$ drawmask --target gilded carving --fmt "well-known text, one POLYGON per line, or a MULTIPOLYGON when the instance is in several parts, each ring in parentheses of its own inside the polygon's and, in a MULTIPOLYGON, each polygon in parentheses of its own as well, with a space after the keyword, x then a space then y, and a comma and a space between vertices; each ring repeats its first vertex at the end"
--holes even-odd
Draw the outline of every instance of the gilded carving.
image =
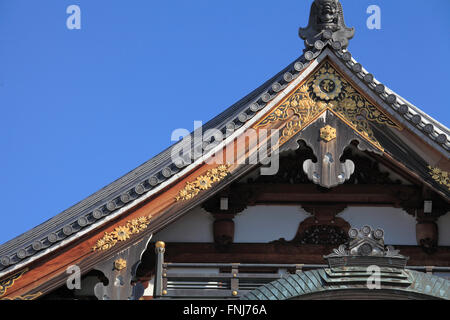
POLYGON ((17 296, 13 298, 6 297, 0 300, 33 300, 37 298, 43 294, 40 292, 38 292, 38 293, 26 295, 21 296, 17 296))
POLYGON ((22 275, 29 269, 25 269, 21 271, 16 273, 4 280, 0 281, 0 297, 5 295, 6 293, 8 288, 12 287, 14 285, 15 281, 22 277, 22 275))
POLYGON ((205 174, 198 177, 195 181, 191 182, 187 182, 185 187, 181 190, 175 198, 177 202, 189 200, 193 198, 198 195, 200 191, 209 189, 213 184, 222 180, 229 174, 230 164, 224 164, 212 169, 208 170, 205 174))
POLYGON ((333 100, 338 97, 342 90, 342 83, 336 75, 331 73, 324 72, 318 77, 316 79, 313 84, 313 90, 316 95, 320 98, 326 100, 333 100))
POLYGON ((328 142, 331 141, 336 138, 336 129, 334 128, 329 125, 326 126, 320 129, 320 138, 328 142))
POLYGON ((127 265, 127 261, 121 258, 116 260, 115 259, 114 265, 115 269, 119 271, 123 270, 127 265))
POLYGON ((142 217, 134 219, 128 222, 123 226, 116 227, 114 231, 110 232, 106 232, 102 238, 97 241, 96 245, 92 248, 93 251, 100 250, 104 251, 109 249, 116 245, 120 241, 125 241, 129 239, 133 235, 145 230, 148 226, 151 220, 151 214, 147 217, 142 217))
POLYGON ((301 86, 292 94, 288 97, 274 110, 257 124, 256 127, 261 127, 277 121, 287 121, 284 127, 281 131, 280 144, 283 144, 313 121, 327 109, 331 111, 344 121, 351 127, 374 145, 381 150, 384 150, 375 137, 371 128, 368 122, 374 122, 400 130, 402 129, 399 125, 394 122, 353 88, 350 83, 337 72, 327 60, 319 68, 317 72, 313 75, 301 86))
POLYGON ((432 178, 438 183, 445 186, 450 190, 450 173, 442 170, 438 168, 434 168, 430 166, 428 166, 430 172, 429 172, 432 178))

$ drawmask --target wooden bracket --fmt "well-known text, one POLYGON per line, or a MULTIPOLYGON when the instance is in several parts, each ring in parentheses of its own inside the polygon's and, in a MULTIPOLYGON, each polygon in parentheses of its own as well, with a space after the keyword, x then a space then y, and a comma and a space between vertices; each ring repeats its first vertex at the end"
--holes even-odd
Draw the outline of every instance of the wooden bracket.
POLYGON ((99 300, 138 300, 143 295, 145 288, 141 285, 132 285, 132 281, 136 280, 136 272, 141 260, 143 254, 152 236, 150 235, 145 237, 139 242, 116 254, 112 257, 93 268, 100 271, 105 275, 109 282, 106 286, 101 282, 95 285, 94 289, 95 295, 99 300))

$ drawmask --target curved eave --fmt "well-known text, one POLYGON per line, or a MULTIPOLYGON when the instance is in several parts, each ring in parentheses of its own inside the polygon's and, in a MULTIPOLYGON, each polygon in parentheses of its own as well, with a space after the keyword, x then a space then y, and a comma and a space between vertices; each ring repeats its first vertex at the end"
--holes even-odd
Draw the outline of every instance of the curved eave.
MULTIPOLYGON (((274 77, 250 94, 204 125, 203 131, 213 128, 221 130, 227 137, 222 143, 192 163, 178 167, 171 161, 171 152, 180 142, 175 144, 147 162, 84 200, 33 229, 0 246, 0 278, 5 276, 69 244, 90 232, 101 227, 109 222, 164 190, 197 168, 212 154, 234 139, 257 121, 297 85, 315 66, 314 62, 307 66, 308 62, 301 56, 274 77), (130 200, 126 203, 121 202, 120 197, 124 194, 131 196, 130 200), (134 191, 137 186, 143 186, 145 191, 139 195, 134 191), (19 250, 25 250, 27 255, 23 258, 19 258, 18 254, 19 250), (110 211, 107 207, 111 202, 115 202, 115 208, 110 211), (98 210, 102 211, 101 217, 95 219, 94 214, 98 210), (54 234, 58 235, 56 241, 50 241, 49 237, 54 234), (65 235, 64 230, 69 225, 71 233, 65 235), (158 180, 155 185, 151 185, 150 178, 158 180), (170 175, 165 175, 162 171, 170 169, 170 175), (272 86, 276 83, 280 86, 274 91, 272 86), (8 263, 2 263, 4 259, 9 259, 8 263), (37 248, 32 246, 38 242, 37 248), (226 131, 231 127, 235 129, 226 131)), ((200 147, 202 143, 193 145, 193 149, 200 147)))

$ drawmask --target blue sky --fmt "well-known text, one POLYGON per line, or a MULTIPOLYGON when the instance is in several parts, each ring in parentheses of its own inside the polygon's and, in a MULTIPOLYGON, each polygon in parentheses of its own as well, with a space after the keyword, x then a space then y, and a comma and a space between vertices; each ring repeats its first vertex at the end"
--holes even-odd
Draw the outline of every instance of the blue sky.
MULTIPOLYGON (((277 2, 266 0, 166 0, 78 0, 0 0, 0 149, 0 193, 2 197, 0 244, 34 227, 88 196, 154 156, 171 144, 170 138, 173 130, 179 128, 193 129, 194 120, 207 121, 247 94, 275 74, 301 54, 304 43, 297 37, 298 27, 307 25, 311 0, 281 0, 277 2), (74 4, 81 7, 81 30, 68 30, 66 26, 66 7, 74 4)), ((448 98, 450 7, 449 0, 342 0, 347 25, 356 28, 355 38, 351 40, 349 48, 355 58, 378 79, 448 127, 450 116, 448 98), (381 8, 382 30, 368 30, 366 8, 373 3, 381 8)))

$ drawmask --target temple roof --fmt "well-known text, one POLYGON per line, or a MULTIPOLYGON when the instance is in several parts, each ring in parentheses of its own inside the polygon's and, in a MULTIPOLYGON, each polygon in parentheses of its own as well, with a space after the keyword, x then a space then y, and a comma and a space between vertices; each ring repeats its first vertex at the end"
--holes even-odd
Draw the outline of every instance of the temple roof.
MULTIPOLYGON (((314 39, 314 43, 308 43, 304 53, 276 75, 251 93, 202 126, 204 131, 213 128, 221 130, 229 139, 233 139, 251 125, 259 121, 284 97, 297 85, 313 72, 320 62, 329 59, 368 96, 380 106, 387 114, 416 135, 421 142, 431 147, 448 162, 450 147, 450 130, 443 125, 381 83, 359 63, 355 60, 350 52, 346 49, 347 41, 353 36, 341 19, 338 30, 330 32, 309 26, 308 36, 300 32, 305 38, 314 39), (311 30, 318 31, 320 35, 316 34, 311 30)), ((132 171, 85 199, 31 230, 7 242, 0 246, 0 277, 50 252, 67 244, 90 231, 115 218, 126 211, 159 192, 196 168, 214 149, 190 162, 178 160, 173 162, 171 155, 173 149, 182 145, 180 141, 132 171)), ((450 191, 449 186, 433 178, 430 172, 435 164, 418 163, 422 168, 418 174, 425 183, 445 197, 449 197, 450 191)), ((193 150, 197 150, 205 147, 201 141, 196 143, 194 138, 193 150)))
POLYGON ((411 270, 403 270, 396 274, 390 269, 381 269, 381 290, 371 290, 367 289, 367 284, 370 279, 370 275, 365 274, 368 268, 349 268, 340 272, 334 272, 329 269, 322 269, 306 271, 299 274, 290 275, 283 279, 278 280, 262 286, 246 294, 240 300, 259 300, 322 299, 336 299, 336 295, 332 294, 339 294, 339 299, 358 300, 364 292, 366 296, 377 296, 381 299, 393 299, 397 296, 403 296, 407 299, 440 299, 449 300, 449 281, 443 278, 411 270), (357 278, 354 274, 364 274, 357 278))

